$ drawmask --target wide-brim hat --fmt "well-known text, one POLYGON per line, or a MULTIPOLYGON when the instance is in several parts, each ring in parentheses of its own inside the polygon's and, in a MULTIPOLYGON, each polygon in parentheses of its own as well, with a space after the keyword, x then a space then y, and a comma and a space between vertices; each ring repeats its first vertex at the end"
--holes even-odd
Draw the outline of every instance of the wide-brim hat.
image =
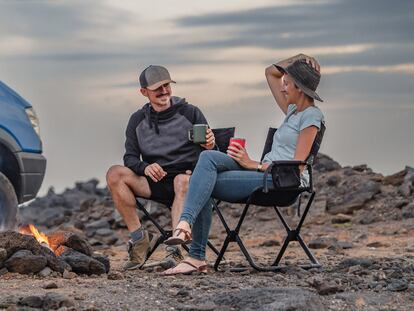
POLYGON ((318 101, 324 102, 316 92, 317 87, 320 81, 321 76, 319 72, 317 71, 303 59, 300 59, 285 67, 275 65, 276 68, 283 73, 287 73, 293 79, 295 83, 305 94, 318 101))
POLYGON ((142 88, 146 88, 150 90, 154 90, 167 83, 176 83, 176 82, 172 80, 170 75, 168 71, 165 67, 156 65, 151 65, 144 69, 140 75, 139 80, 141 87, 142 88))

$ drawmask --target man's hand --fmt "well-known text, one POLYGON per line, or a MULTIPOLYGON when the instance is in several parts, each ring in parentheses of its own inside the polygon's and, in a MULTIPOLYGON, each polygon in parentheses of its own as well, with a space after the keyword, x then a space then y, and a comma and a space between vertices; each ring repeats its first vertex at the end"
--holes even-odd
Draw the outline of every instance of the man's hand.
POLYGON ((157 182, 159 181, 167 175, 167 174, 158 163, 154 163, 147 166, 144 171, 144 174, 149 177, 155 182, 157 182))
POLYGON ((213 149, 215 145, 215 139, 214 134, 210 128, 208 128, 206 132, 206 144, 200 144, 201 146, 202 147, 209 150, 213 149))

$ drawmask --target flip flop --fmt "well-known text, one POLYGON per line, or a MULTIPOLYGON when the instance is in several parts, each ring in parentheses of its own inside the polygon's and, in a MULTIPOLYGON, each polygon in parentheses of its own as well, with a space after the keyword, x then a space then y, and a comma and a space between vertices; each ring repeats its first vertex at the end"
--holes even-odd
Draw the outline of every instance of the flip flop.
POLYGON ((190 244, 192 241, 192 236, 190 231, 180 228, 178 228, 173 231, 174 235, 166 240, 165 239, 164 244, 169 245, 175 245, 190 244), (177 237, 182 233, 184 233, 184 239, 177 237), (176 236, 175 233, 178 232, 178 233, 176 236))
POLYGON ((164 272, 160 274, 163 276, 182 275, 192 275, 197 274, 195 275, 207 274, 208 272, 208 265, 206 264, 198 267, 191 263, 191 262, 184 260, 177 265, 177 266, 183 263, 188 265, 192 267, 193 269, 186 271, 180 272, 166 273, 164 272))

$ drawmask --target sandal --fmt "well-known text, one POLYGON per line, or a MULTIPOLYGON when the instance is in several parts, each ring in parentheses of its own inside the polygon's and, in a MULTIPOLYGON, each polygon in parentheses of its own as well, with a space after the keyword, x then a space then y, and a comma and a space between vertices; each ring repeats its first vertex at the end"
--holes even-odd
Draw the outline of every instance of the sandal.
POLYGON ((190 231, 180 228, 178 228, 173 231, 174 235, 177 231, 178 233, 178 234, 171 237, 164 241, 164 244, 169 245, 175 245, 190 244, 192 241, 192 236, 190 231), (184 238, 183 239, 178 236, 183 233, 184 234, 184 238))
MULTIPOLYGON (((193 269, 187 271, 181 272, 164 273, 169 270, 164 271, 161 275, 165 276, 178 275, 180 274, 185 275, 192 275, 197 274, 195 275, 207 274, 208 272, 208 266, 207 264, 199 266, 198 267, 186 260, 184 260, 180 262, 179 265, 183 263, 189 265, 187 266, 191 266, 193 269)), ((177 267, 175 267, 171 269, 175 269, 177 267)))

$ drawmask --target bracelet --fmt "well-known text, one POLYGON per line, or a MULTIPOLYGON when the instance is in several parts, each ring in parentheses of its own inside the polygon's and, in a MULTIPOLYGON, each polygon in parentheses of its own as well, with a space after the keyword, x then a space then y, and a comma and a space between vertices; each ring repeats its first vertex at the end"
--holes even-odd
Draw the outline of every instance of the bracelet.
POLYGON ((263 167, 262 163, 259 163, 256 170, 257 172, 261 172, 263 167))

